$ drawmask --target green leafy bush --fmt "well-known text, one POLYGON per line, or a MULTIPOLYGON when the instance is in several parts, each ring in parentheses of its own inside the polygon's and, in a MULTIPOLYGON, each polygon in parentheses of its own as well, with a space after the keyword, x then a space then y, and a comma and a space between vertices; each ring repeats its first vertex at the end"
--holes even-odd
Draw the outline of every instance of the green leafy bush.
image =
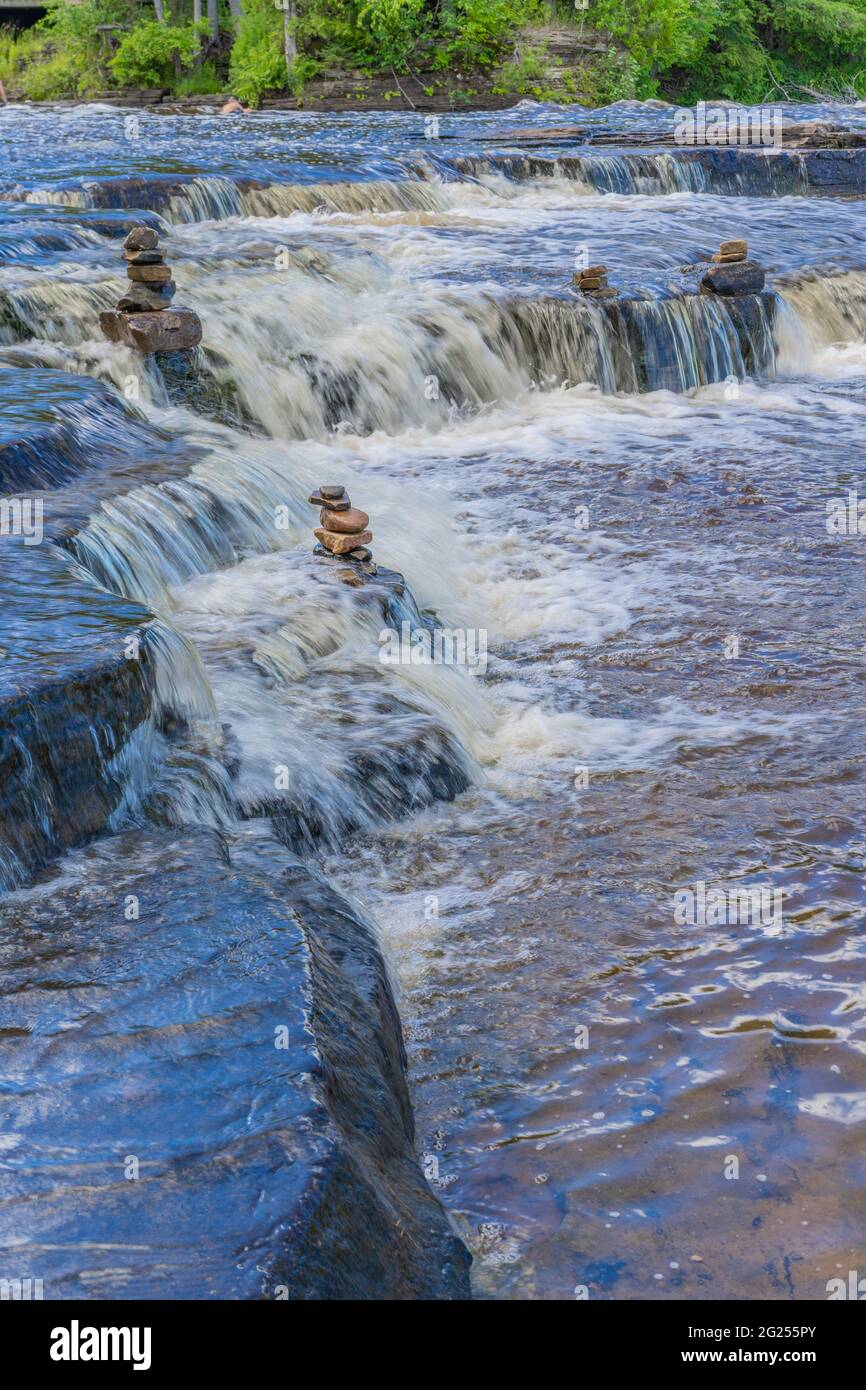
POLYGON ((114 75, 121 86, 149 88, 166 85, 184 70, 190 68, 198 54, 201 37, 195 25, 177 26, 152 20, 137 24, 129 33, 124 35, 109 65, 114 75))
POLYGON ((371 39, 376 67, 404 70, 408 59, 423 37, 428 21, 425 11, 425 0, 365 0, 358 13, 357 23, 362 32, 366 30, 371 39))
POLYGON ((264 91, 284 88, 288 82, 283 43, 283 13, 275 7, 271 0, 248 0, 239 21, 231 54, 229 84, 232 91, 242 101, 257 106, 264 91))

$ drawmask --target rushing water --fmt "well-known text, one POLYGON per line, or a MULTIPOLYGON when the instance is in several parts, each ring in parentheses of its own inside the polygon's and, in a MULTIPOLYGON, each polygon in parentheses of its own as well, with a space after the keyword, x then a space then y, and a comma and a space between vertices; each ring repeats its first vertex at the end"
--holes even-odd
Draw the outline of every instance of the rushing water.
MULTIPOLYGON (((861 486, 866 397, 866 271, 858 200, 699 182, 659 151, 652 180, 621 163, 632 135, 659 128, 671 113, 627 104, 598 114, 541 109, 444 119, 435 149, 419 117, 172 117, 97 109, 0 112, 5 203, 0 203, 0 362, 26 384, 19 414, 37 420, 46 369, 99 378, 144 412, 116 425, 130 455, 68 485, 55 502, 55 525, 79 576, 156 615, 155 708, 107 769, 123 782, 110 827, 151 820, 226 829, 261 816, 376 920, 399 994, 423 1166, 473 1252, 475 1294, 493 1298, 597 1298, 823 1297, 827 1279, 862 1266, 866 1056, 862 796, 862 535, 827 530, 827 505, 861 486), (138 207, 156 212, 183 303, 201 314, 203 403, 178 400, 152 366, 99 338, 97 316, 120 292, 119 236, 138 207), (310 489, 321 481, 341 481, 371 517, 376 561, 406 577, 386 602, 342 586, 312 553, 310 489), (739 233, 768 272, 769 294, 741 327, 713 300, 683 294, 680 270, 739 233), (382 615, 417 629, 429 619, 485 634, 487 671, 381 663, 382 615), (540 174, 508 163, 509 131, 571 120, 621 133, 621 153, 555 148, 561 167, 540 174), (701 886, 769 892, 777 908, 745 919, 679 920, 678 897, 701 886), (578 303, 568 285, 581 247, 632 296, 622 314, 578 303), (159 718, 186 731, 172 744, 159 718)), ((864 110, 836 108, 832 118, 863 126, 864 110)))

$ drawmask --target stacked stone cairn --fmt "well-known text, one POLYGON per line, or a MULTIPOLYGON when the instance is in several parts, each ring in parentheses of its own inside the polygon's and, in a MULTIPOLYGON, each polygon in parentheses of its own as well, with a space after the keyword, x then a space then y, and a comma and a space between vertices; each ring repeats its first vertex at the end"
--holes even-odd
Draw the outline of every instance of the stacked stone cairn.
POLYGON ((720 264, 735 264, 745 262, 748 254, 748 245, 746 239, 737 239, 721 243, 718 251, 712 257, 712 262, 720 264))
POLYGON ((191 310, 170 308, 176 288, 159 243, 159 233, 151 226, 139 225, 130 230, 123 244, 123 255, 130 284, 114 310, 105 311, 100 316, 100 324, 104 333, 111 341, 120 342, 145 352, 167 352, 190 349, 200 343, 202 332, 200 320, 191 310))
POLYGON ((746 239, 736 239, 720 243, 719 249, 711 258, 710 267, 701 280, 701 292, 719 294, 727 296, 746 293, 758 293, 764 288, 765 278, 763 269, 755 262, 748 259, 748 245, 746 239))
POLYGON ((607 267, 603 265, 594 265, 578 271, 573 276, 573 286, 582 293, 591 295, 598 298, 606 298, 615 296, 617 292, 615 288, 609 286, 607 276, 607 267))
MULTIPOLYGON (((377 569, 368 546, 372 539, 368 513, 353 507, 345 488, 339 485, 321 485, 309 498, 309 504, 320 507, 320 526, 313 531, 318 542, 314 554, 353 561, 367 573, 375 574, 377 569)), ((338 572, 338 578, 347 584, 356 585, 362 582, 356 569, 345 569, 338 572)))

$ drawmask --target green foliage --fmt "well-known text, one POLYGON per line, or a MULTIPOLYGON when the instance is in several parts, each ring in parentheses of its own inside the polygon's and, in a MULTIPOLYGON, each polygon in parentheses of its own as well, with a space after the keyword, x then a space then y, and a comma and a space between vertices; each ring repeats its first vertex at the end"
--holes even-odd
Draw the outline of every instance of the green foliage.
POLYGON ((111 70, 120 85, 131 87, 153 87, 165 85, 191 67, 197 55, 200 43, 200 35, 194 25, 176 26, 150 20, 138 24, 128 33, 124 35, 110 63, 111 70))
MULTIPOLYGON (((192 26, 193 0, 165 0, 168 23, 162 24, 136 0, 47 0, 47 14, 36 28, 19 35, 0 32, 0 76, 8 88, 34 99, 84 95, 116 86, 167 86, 179 94, 197 95, 230 87, 247 103, 258 104, 267 91, 300 91, 322 67, 381 74, 409 75, 439 70, 444 86, 470 96, 481 72, 493 69, 496 92, 545 98, 565 93, 593 104, 662 94, 682 102, 721 99, 755 103, 785 94, 795 98, 814 92, 848 97, 866 92, 866 0, 596 0, 577 10, 573 0, 296 0, 290 27, 299 51, 290 73, 286 71, 284 15, 273 0, 246 0, 230 46, 200 56, 201 41, 192 26), (548 92, 550 64, 545 54, 543 28, 526 29, 549 22, 607 36, 607 46, 582 58, 573 71, 556 77, 557 93, 548 92)), ((232 29, 226 0, 220 0, 223 30, 232 29)))
POLYGON ((198 96, 225 92, 226 81, 217 70, 216 64, 212 61, 207 61, 196 67, 176 80, 172 84, 174 93, 179 96, 198 96))
POLYGON ((231 55, 229 82, 232 91, 241 101, 257 106, 264 91, 286 88, 287 74, 283 44, 284 15, 270 0, 248 0, 238 24, 231 55))
MULTIPOLYGON (((454 4, 443 11, 440 24, 441 37, 437 45, 437 65, 443 67, 457 65, 487 67, 500 61, 505 51, 513 47, 515 34, 521 25, 543 17, 542 6, 529 0, 455 0, 454 4)), ((517 67, 525 63, 527 82, 534 65, 541 75, 544 69, 543 51, 535 47, 517 60, 517 67)))
POLYGON ((717 23, 724 0, 705 0, 699 5, 693 0, 591 0, 588 21, 592 26, 605 30, 622 43, 635 65, 636 91, 639 98, 654 95, 657 90, 657 76, 660 71, 674 67, 687 67, 704 51, 717 23))
POLYGON ((405 70, 407 61, 420 40, 427 22, 425 14, 425 0, 364 0, 358 13, 357 23, 361 31, 369 34, 376 67, 405 70))
POLYGON ((546 59, 545 50, 540 47, 531 47, 521 52, 520 58, 505 63, 497 70, 493 89, 495 94, 510 95, 536 94, 542 91, 546 70, 546 59))

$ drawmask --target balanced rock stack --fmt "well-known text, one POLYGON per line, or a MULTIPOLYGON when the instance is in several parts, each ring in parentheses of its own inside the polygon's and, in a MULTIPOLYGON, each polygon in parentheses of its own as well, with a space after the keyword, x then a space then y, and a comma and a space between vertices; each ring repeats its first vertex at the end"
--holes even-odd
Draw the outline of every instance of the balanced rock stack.
MULTIPOLYGON (((318 542, 316 553, 353 560, 365 564, 375 572, 371 552, 367 547, 372 538, 368 514, 353 507, 344 487, 337 485, 322 485, 309 498, 310 503, 321 508, 320 525, 314 532, 318 542)), ((350 571, 341 573, 341 579, 345 575, 348 583, 354 577, 350 571)))
POLYGON ((748 248, 747 240, 742 239, 721 242, 718 252, 713 255, 712 262, 722 264, 733 264, 745 262, 747 258, 748 248))
POLYGON ((146 352, 164 352, 195 347, 200 342, 202 333, 200 320, 191 310, 170 308, 176 287, 159 245, 159 233, 151 226, 141 225, 130 230, 123 244, 123 254, 130 284, 114 310, 104 311, 100 316, 100 326, 108 338, 146 352))
POLYGON ((758 293, 764 288, 765 278, 763 269, 755 262, 748 260, 748 244, 744 238, 721 242, 718 252, 712 256, 710 267, 701 280, 701 292, 720 294, 726 296, 748 293, 758 293))
POLYGON ((594 265, 575 272, 573 279, 573 286, 583 293, 592 294, 598 297, 608 297, 616 295, 616 290, 608 285, 607 274, 607 267, 603 265, 594 265))

